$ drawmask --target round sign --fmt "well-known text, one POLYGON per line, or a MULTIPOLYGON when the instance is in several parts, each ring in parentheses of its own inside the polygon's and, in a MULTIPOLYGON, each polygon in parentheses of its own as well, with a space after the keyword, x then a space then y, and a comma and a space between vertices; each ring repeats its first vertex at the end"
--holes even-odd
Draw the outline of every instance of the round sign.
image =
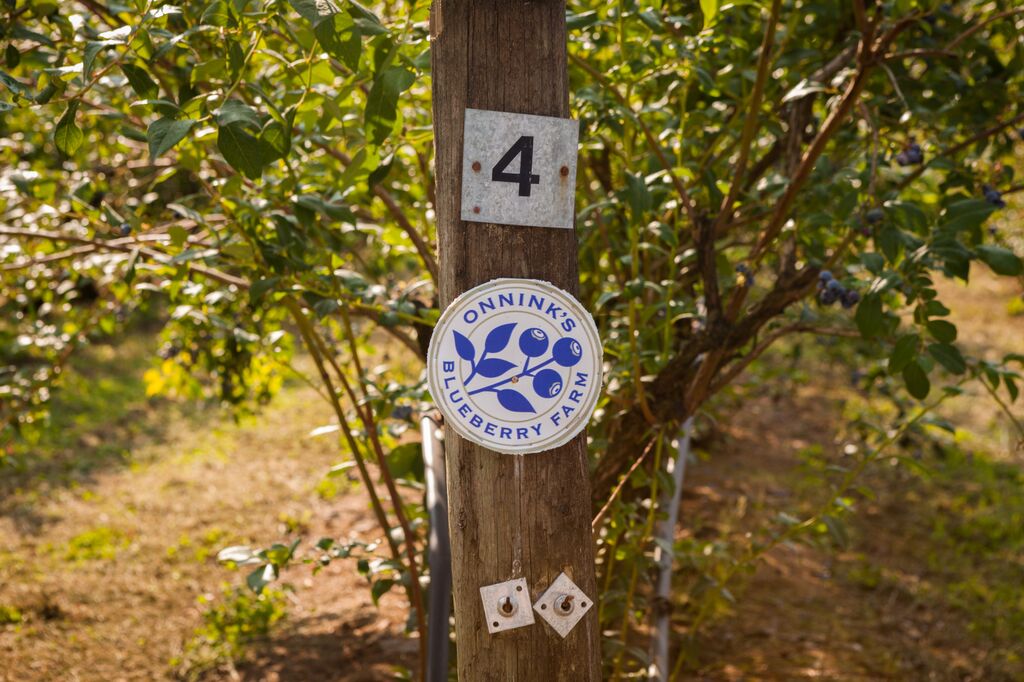
POLYGON ((434 330, 427 358, 428 384, 435 402, 452 428, 463 437, 489 449, 508 454, 521 454, 545 451, 567 443, 585 427, 591 417, 601 389, 602 369, 602 347, 594 320, 572 295, 546 282, 527 279, 496 279, 471 289, 457 298, 442 314, 434 330))

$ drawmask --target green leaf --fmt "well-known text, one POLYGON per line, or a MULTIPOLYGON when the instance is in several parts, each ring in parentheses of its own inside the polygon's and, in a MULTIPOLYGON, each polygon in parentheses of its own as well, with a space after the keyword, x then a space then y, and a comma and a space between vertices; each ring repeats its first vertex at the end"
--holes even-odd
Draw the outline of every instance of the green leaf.
POLYGON ((568 13, 566 19, 566 28, 570 31, 587 28, 596 24, 600 21, 600 17, 597 11, 590 11, 577 14, 573 13, 568 13))
POLYGON ((718 12, 719 4, 719 0, 700 0, 700 5, 703 16, 703 28, 706 29, 713 23, 714 19, 718 12))
POLYGON ((381 597, 389 591, 398 582, 392 579, 381 579, 373 582, 371 589, 371 597, 374 604, 376 605, 381 597))
POLYGON ((0 71, 0 84, 3 84, 8 90, 17 95, 24 95, 28 92, 29 88, 13 77, 3 71, 0 71))
POLYGON ((942 343, 951 343, 957 339, 957 329, 955 325, 945 320, 930 320, 926 326, 929 333, 938 341, 942 343))
POLYGON ((423 481, 424 469, 421 444, 417 442, 410 442, 394 448, 387 456, 388 469, 393 477, 397 479, 409 479, 423 481))
POLYGON ((291 133, 281 122, 271 119, 261 132, 259 137, 261 152, 264 156, 265 163, 286 157, 290 149, 291 133))
POLYGON ((254 128, 254 132, 261 129, 262 125, 259 113, 254 109, 245 103, 238 100, 227 100, 220 108, 215 115, 218 126, 223 127, 238 123, 254 128))
POLYGON ((882 330, 884 319, 881 299, 879 295, 874 293, 868 293, 862 300, 858 306, 855 318, 856 323, 862 335, 867 338, 875 336, 882 330))
POLYGON ((225 159, 235 170, 252 179, 258 179, 262 174, 262 170, 265 165, 259 139, 245 130, 243 126, 238 123, 219 127, 217 142, 218 148, 225 159))
POLYGON ((635 175, 627 171, 625 175, 627 183, 627 196, 632 212, 635 221, 639 221, 646 211, 650 210, 653 202, 643 177, 635 175))
POLYGON ((361 32, 350 14, 338 13, 319 22, 314 28, 314 33, 320 44, 327 53, 336 58, 355 72, 358 68, 360 55, 362 49, 361 32))
POLYGON ((265 587, 277 578, 275 569, 272 564, 266 564, 255 569, 247 576, 246 581, 249 588, 255 593, 260 594, 265 587))
POLYGON ((927 396, 930 391, 930 383, 927 375, 919 363, 916 360, 909 363, 902 371, 902 375, 905 383, 911 395, 919 400, 923 400, 927 396))
POLYGON ((79 104, 78 100, 72 100, 63 116, 58 122, 54 132, 54 141, 58 149, 66 156, 72 156, 80 147, 84 140, 84 133, 78 126, 75 119, 79 104))
POLYGON ((1016 276, 1021 274, 1024 269, 1021 259, 1008 249, 1000 246, 992 245, 980 245, 976 250, 980 259, 988 265, 996 274, 1008 276, 1016 276))
POLYGON ((966 371, 967 367, 965 360, 958 349, 954 346, 942 343, 933 343, 928 346, 928 351, 931 356, 950 372, 957 375, 962 374, 966 371))
POLYGON ((903 370, 910 362, 916 358, 921 337, 917 334, 908 334, 898 339, 890 356, 888 364, 889 371, 894 374, 903 370))
POLYGON ((136 272, 136 268, 140 254, 140 249, 136 248, 131 251, 129 259, 127 263, 124 278, 125 283, 130 285, 134 280, 136 272))
POLYGON ((228 4, 222 0, 214 0, 206 9, 203 13, 200 20, 200 24, 222 27, 227 26, 231 24, 231 16, 228 4))
POLYGON ((305 19, 315 26, 322 20, 339 12, 338 8, 329 0, 289 0, 289 4, 305 19))
POLYGON ((84 52, 82 65, 84 79, 89 80, 92 75, 92 71, 96 58, 100 52, 111 46, 124 44, 122 40, 111 40, 91 41, 87 43, 84 52))
POLYGON ((121 65, 121 70, 125 75, 133 89, 141 99, 156 99, 159 95, 159 87, 153 80, 146 69, 136 64, 126 63, 121 65))
POLYGON ((365 123, 368 139, 373 144, 380 144, 389 136, 397 120, 397 106, 399 95, 411 86, 415 80, 414 73, 402 67, 391 67, 377 75, 367 99, 365 114, 365 123))
POLYGON ((21 59, 21 53, 14 45, 9 43, 5 50, 5 64, 7 67, 12 69, 17 67, 20 63, 21 59))
POLYGON ((955 233, 972 230, 980 227, 996 208, 983 199, 966 199, 952 203, 943 214, 943 221, 940 227, 941 230, 955 233))
POLYGON ((156 159, 171 149, 187 136, 194 123, 190 120, 176 120, 165 116, 153 122, 147 130, 147 137, 150 155, 151 159, 156 159))
POLYGON ((186 243, 188 236, 188 231, 180 225, 174 224, 168 228, 168 233, 174 246, 180 247, 186 243))

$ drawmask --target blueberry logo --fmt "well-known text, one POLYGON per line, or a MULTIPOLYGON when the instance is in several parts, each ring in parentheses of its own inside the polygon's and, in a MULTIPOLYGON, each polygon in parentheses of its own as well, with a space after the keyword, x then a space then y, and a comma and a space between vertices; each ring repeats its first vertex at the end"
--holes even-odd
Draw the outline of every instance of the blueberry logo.
POLYGON ((499 278, 464 293, 445 310, 435 328, 428 354, 428 384, 435 402, 449 425, 461 436, 495 451, 513 454, 544 451, 568 442, 586 426, 599 396, 601 384, 601 346, 595 325, 586 310, 569 294, 543 281, 499 278))
POLYGON ((528 357, 533 358, 539 357, 547 351, 549 344, 547 335, 543 330, 536 328, 531 328, 524 331, 519 338, 519 346, 522 353, 528 357))

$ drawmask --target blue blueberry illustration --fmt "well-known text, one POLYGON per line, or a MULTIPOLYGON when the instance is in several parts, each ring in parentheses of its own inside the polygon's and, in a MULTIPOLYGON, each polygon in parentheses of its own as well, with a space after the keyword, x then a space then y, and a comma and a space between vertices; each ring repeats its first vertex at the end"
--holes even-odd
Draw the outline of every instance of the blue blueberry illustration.
POLYGON ((523 354, 531 358, 539 357, 546 353, 549 343, 547 334, 542 330, 538 328, 531 328, 524 331, 519 338, 519 347, 523 354))
POLYGON ((552 398, 556 396, 561 392, 562 386, 562 381, 561 377, 557 371, 550 369, 545 369, 538 372, 532 381, 534 393, 543 398, 552 398))
POLYGON ((574 339, 566 337, 558 340, 554 345, 552 353, 554 361, 558 364, 564 367, 572 367, 579 363, 582 357, 582 346, 574 339))

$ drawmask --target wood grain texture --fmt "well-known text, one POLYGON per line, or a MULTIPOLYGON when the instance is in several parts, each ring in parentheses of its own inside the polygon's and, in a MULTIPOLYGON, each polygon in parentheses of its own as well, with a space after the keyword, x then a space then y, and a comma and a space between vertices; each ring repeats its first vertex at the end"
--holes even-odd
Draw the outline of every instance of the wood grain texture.
MULTIPOLYGON (((600 680, 599 636, 596 607, 590 611, 564 641, 538 617, 535 625, 491 636, 486 629, 478 588, 524 575, 534 601, 563 570, 592 598, 597 598, 590 520, 591 512, 585 434, 556 450, 525 456, 501 455, 475 445, 447 430, 446 447, 459 679, 464 681, 587 682, 600 680)), ((578 287, 577 244, 575 230, 490 225, 460 221, 461 174, 464 109, 472 108, 563 117, 568 117, 568 86, 564 0, 435 0, 431 16, 440 288, 442 307, 471 287, 498 277, 523 277, 548 281, 576 295, 578 287)))

